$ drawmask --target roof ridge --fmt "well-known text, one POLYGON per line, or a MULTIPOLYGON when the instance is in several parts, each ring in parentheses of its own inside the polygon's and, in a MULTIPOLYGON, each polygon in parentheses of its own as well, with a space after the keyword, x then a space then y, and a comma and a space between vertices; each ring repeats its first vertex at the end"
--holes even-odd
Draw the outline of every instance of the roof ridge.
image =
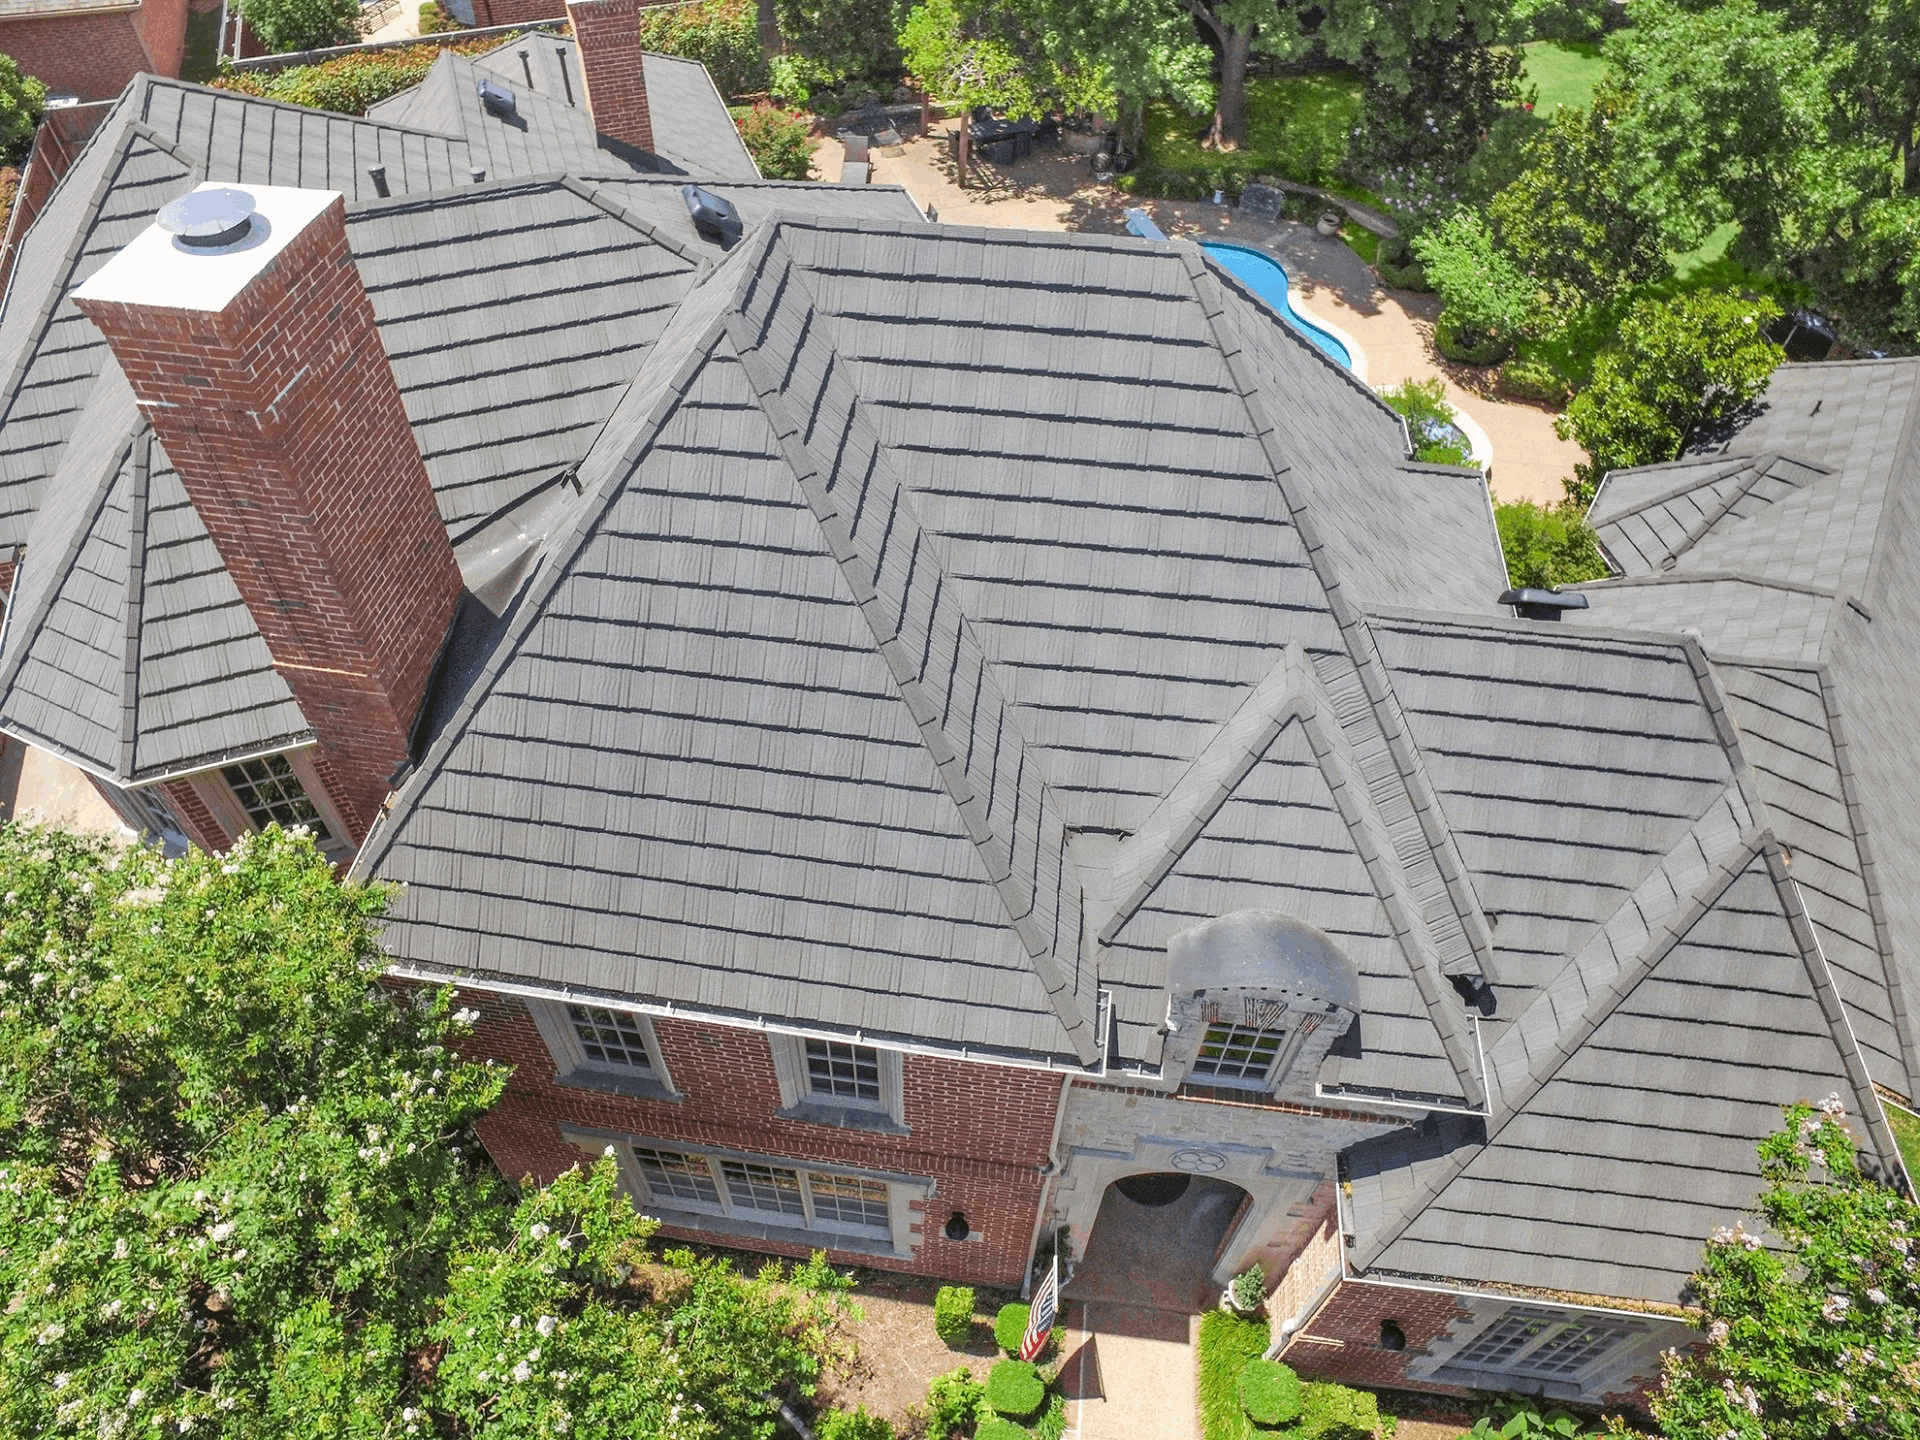
MULTIPOLYGON (((1685 938, 1741 876, 1772 837, 1770 832, 1751 829, 1743 833, 1730 857, 1714 863, 1703 881, 1691 892, 1677 913, 1678 925, 1670 918, 1649 929, 1649 938, 1659 937, 1638 952, 1632 963, 1621 967, 1611 984, 1588 996, 1585 1006, 1568 1020, 1578 1022, 1560 1030, 1551 1065, 1530 1068, 1528 1082, 1510 1101, 1502 1094, 1501 1107, 1488 1117, 1485 1140, 1475 1145, 1461 1145, 1406 1197, 1394 1219, 1374 1233, 1352 1254, 1353 1267, 1363 1270, 1387 1250, 1480 1153, 1487 1150, 1614 1010, 1685 938)), ((1517 1024, 1494 1047, 1523 1044, 1517 1024)))
MULTIPOLYGON (((1743 456, 1730 459, 1724 456, 1711 457, 1714 465, 1722 467, 1715 473, 1697 477, 1684 484, 1660 493, 1609 516, 1597 524, 1610 525, 1681 498, 1705 486, 1713 484, 1752 467, 1753 457, 1743 456)), ((1598 508, 1598 494, 1592 508, 1598 508)), ((1615 471, 1608 474, 1630 473, 1625 471, 1615 471)), ((1668 468, 1649 466, 1643 469, 1668 468)))
POLYGON ((699 250, 683 237, 670 235, 661 227, 634 214, 612 199, 601 194, 599 183, 563 174, 559 186, 576 194, 621 223, 625 224, 655 243, 695 265, 697 271, 710 271, 715 267, 712 258, 699 250))
POLYGON ((1727 582, 1737 582, 1835 600, 1842 599, 1842 591, 1767 575, 1732 570, 1673 570, 1639 575, 1610 576, 1590 581, 1569 582, 1559 588, 1597 593, 1610 588, 1628 588, 1652 585, 1727 582))
POLYGON ((1086 984, 1078 980, 1083 888, 1067 850, 1065 823, 1020 733, 987 654, 950 589, 933 535, 922 523, 841 364, 814 297, 771 223, 743 304, 722 322, 807 503, 947 790, 1074 1051, 1086 1065, 1102 1053, 1086 984), (797 408, 788 396, 803 386, 809 402, 797 408), (1011 785, 1004 784, 1003 755, 1014 760, 1011 785), (1058 956, 1065 945, 1074 957, 1064 968, 1058 956), (833 447, 816 449, 816 435, 833 447))
MULTIPOLYGON (((1382 734, 1445 895, 1447 914, 1428 902, 1422 905, 1423 923, 1455 931, 1471 957, 1472 973, 1494 976, 1492 935, 1417 748, 1411 741, 1389 677, 1360 608, 1346 594, 1309 505, 1295 496, 1283 477, 1292 468, 1290 459, 1279 451, 1274 428, 1260 400, 1258 377, 1249 372, 1243 342, 1226 315, 1220 281, 1198 246, 1185 245, 1173 252, 1184 264, 1209 329, 1248 417, 1255 437, 1317 577, 1347 653, 1365 689, 1367 703, 1382 734)), ((1441 945, 1449 973, 1467 973, 1467 967, 1441 945)), ((1370 784, 1384 783, 1384 776, 1369 775, 1370 784)))
POLYGON ((133 437, 133 470, 128 498, 127 574, 124 625, 125 640, 119 773, 131 779, 136 773, 135 759, 138 734, 138 717, 146 576, 147 529, 151 452, 155 441, 150 424, 143 415, 133 437))

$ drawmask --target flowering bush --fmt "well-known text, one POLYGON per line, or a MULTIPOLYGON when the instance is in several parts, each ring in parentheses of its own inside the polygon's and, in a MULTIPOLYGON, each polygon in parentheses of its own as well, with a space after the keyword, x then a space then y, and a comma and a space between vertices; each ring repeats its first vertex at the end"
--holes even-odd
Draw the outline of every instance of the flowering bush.
POLYGON ((1443 301, 1445 316, 1462 343, 1510 338, 1525 325, 1536 304, 1536 285, 1497 244, 1483 216, 1463 208, 1437 226, 1413 239, 1411 247, 1422 263, 1426 279, 1443 301))
POLYGON ((1817 1107, 1801 1104, 1785 1108, 1786 1128, 1760 1145, 1761 1172, 1767 1184, 1758 1211, 1772 1239, 1743 1226, 1716 1231, 1692 1284, 1705 1316, 1705 1348, 1670 1356, 1652 1410, 1670 1440, 1823 1440, 1836 1435, 1920 1436, 1920 1295, 1915 1253, 1920 1244, 1920 1205, 1862 1174, 1841 1101, 1834 1095, 1817 1107))
POLYGON ((743 141, 764 177, 770 179, 806 180, 812 178, 812 142, 809 125, 804 119, 767 105, 757 105, 737 116, 736 124, 743 141))

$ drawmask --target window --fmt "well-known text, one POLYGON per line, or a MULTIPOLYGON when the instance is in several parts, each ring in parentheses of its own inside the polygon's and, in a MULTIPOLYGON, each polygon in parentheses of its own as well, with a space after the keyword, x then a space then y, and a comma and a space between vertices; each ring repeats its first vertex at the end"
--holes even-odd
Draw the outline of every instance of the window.
MULTIPOLYGON (((836 1237, 835 1247, 911 1255, 912 1200, 925 1197, 931 1186, 908 1178, 831 1172, 769 1158, 681 1149, 637 1140, 618 1146, 637 1204, 678 1227, 777 1238, 799 1238, 795 1232, 817 1232, 836 1237)), ((606 1145, 603 1138, 565 1134, 572 1143, 597 1151, 606 1145)))
POLYGON ((905 1135, 901 1066, 902 1058, 898 1051, 836 1039, 777 1035, 769 1037, 782 1097, 780 1118, 905 1135))
POLYGON ((650 1019, 635 1012, 592 1003, 528 1001, 528 1009, 555 1060, 555 1080, 562 1085, 629 1095, 639 1098, 675 1100, 682 1098, 673 1090, 650 1019))
POLYGON ((603 1007, 568 1004, 567 1014, 587 1063, 615 1067, 651 1075, 654 1068, 646 1041, 641 1017, 625 1012, 616 1012, 603 1007))
POLYGON ((276 822, 286 829, 305 824, 312 832, 317 845, 326 845, 333 837, 285 755, 270 755, 222 767, 221 772, 251 825, 258 830, 276 822))
POLYGON ((1465 1342, 1431 1377, 1453 1383, 1483 1384, 1488 1373, 1560 1383, 1576 1390, 1630 1340, 1645 1333, 1645 1327, 1629 1320, 1600 1316, 1571 1316, 1565 1311, 1511 1307, 1465 1342))
POLYGON ((1263 1088, 1269 1080, 1286 1038, 1286 1031, 1226 1023, 1215 1023, 1207 1027, 1190 1071, 1192 1077, 1222 1084, 1263 1088))
POLYGON ((172 856, 183 854, 189 847, 189 838, 183 824, 158 790, 123 788, 104 781, 96 781, 97 787, 128 826, 139 835, 159 841, 165 854, 172 856))
POLYGON ((813 1096, 873 1104, 882 1103, 880 1080, 880 1052, 875 1048, 807 1037, 805 1044, 808 1090, 813 1096))

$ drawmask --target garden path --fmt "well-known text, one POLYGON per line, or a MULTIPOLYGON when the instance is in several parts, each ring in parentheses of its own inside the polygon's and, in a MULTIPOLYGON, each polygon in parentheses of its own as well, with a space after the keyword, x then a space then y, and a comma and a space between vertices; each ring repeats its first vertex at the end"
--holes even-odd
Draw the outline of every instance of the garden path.
POLYGON ((1067 1440, 1198 1440, 1193 1338, 1197 1317, 1174 1311, 1141 1309, 1105 1303, 1070 1302, 1061 1378, 1069 1400, 1067 1440))
MULTIPOLYGON (((1139 202, 1168 236, 1218 234, 1263 248, 1282 258, 1295 282, 1295 299, 1304 313, 1330 322, 1356 341, 1367 357, 1367 383, 1381 389, 1409 379, 1442 379, 1449 403, 1479 426, 1492 444, 1492 486, 1496 499, 1558 503, 1582 451, 1555 435, 1550 411, 1498 399, 1488 390, 1484 371, 1443 361, 1433 346, 1432 322, 1438 308, 1434 297, 1387 290, 1353 251, 1337 238, 1320 237, 1312 227, 1286 221, 1269 224, 1202 201, 1136 201, 1113 187, 1093 180, 1085 158, 1052 149, 1007 167, 983 166, 976 186, 963 190, 956 183, 948 138, 956 121, 936 121, 929 135, 911 137, 893 154, 872 152, 872 182, 898 184, 947 223, 1045 230, 1122 233, 1126 206, 1139 202)), ((815 175, 836 182, 844 156, 841 143, 830 135, 815 146, 815 175)))

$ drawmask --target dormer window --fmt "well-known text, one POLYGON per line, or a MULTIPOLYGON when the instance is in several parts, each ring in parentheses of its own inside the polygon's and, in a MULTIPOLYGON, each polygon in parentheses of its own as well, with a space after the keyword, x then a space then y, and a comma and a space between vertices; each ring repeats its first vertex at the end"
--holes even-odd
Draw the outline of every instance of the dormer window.
POLYGON ((1230 1023, 1214 1023, 1207 1027, 1189 1072, 1195 1081, 1265 1090, 1272 1081, 1274 1069, 1283 1051, 1288 1032, 1275 1028, 1262 1028, 1230 1023))

